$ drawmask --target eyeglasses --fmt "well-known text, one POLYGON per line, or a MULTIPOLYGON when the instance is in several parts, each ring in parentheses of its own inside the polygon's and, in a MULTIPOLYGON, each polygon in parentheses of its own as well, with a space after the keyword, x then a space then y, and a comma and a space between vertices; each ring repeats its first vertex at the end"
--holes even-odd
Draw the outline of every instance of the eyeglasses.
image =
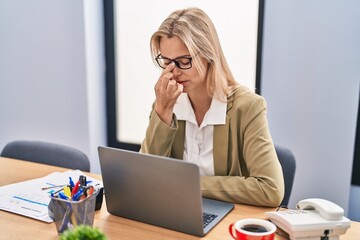
POLYGON ((155 59, 159 66, 164 69, 170 64, 173 62, 175 63, 176 67, 178 67, 180 69, 190 69, 192 66, 192 57, 188 56, 182 56, 174 59, 170 59, 162 56, 161 55, 160 53, 155 59))

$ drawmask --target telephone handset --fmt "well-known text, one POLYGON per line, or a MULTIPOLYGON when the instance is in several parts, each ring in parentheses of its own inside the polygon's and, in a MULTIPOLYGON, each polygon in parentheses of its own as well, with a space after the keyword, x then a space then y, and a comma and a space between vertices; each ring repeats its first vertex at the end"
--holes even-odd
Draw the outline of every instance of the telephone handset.
POLYGON ((308 210, 317 210, 319 213, 319 215, 326 219, 331 220, 341 220, 344 214, 344 210, 341 207, 334 203, 324 199, 314 198, 310 198, 312 199, 307 199, 299 201, 297 205, 297 209, 308 210))
POLYGON ((338 236, 345 233, 350 226, 350 220, 343 216, 345 211, 339 206, 334 203, 324 199, 316 198, 308 198, 310 199, 305 199, 298 202, 296 211, 289 209, 282 211, 267 212, 265 213, 270 220, 280 228, 289 234, 290 240, 307 239, 319 239, 324 236, 330 239, 338 239, 338 236))

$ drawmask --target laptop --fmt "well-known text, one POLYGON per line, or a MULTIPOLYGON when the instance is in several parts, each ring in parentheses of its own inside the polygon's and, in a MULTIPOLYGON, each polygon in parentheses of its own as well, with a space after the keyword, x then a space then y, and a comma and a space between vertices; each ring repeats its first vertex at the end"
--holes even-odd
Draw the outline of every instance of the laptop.
POLYGON ((210 199, 202 198, 200 184, 199 168, 195 164, 169 158, 120 149, 99 146, 98 151, 99 155, 101 172, 103 181, 107 209, 110 214, 146 223, 197 236, 204 236, 221 220, 234 208, 234 204, 210 199))

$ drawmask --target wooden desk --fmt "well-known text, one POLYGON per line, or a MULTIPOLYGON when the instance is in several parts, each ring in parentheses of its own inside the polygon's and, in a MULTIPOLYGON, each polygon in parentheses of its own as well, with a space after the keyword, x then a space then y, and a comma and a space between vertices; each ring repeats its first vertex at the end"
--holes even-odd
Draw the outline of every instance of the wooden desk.
MULTIPOLYGON (((265 218, 264 212, 272 210, 272 208, 265 208, 242 205, 236 205, 234 210, 213 229, 205 237, 201 238, 186 234, 119 217, 113 216, 108 213, 106 209, 106 204, 104 200, 101 210, 95 213, 94 225, 104 232, 109 239, 115 239, 130 240, 143 239, 162 240, 207 239, 211 240, 228 239, 232 239, 228 232, 228 227, 231 223, 243 218, 265 218)), ((54 223, 50 224, 22 216, 4 211, 0 211, 0 239, 22 239, 26 238, 33 239, 58 239, 56 228, 54 223)), ((69 169, 23 161, 0 157, 0 186, 41 177, 46 175, 55 171, 65 171, 69 169)), ((345 235, 340 236, 340 240, 356 240, 360 239, 360 222, 352 222, 351 227, 345 235)), ((93 174, 88 175, 101 180, 101 176, 93 174)), ((285 239, 277 235, 276 240, 285 239)))

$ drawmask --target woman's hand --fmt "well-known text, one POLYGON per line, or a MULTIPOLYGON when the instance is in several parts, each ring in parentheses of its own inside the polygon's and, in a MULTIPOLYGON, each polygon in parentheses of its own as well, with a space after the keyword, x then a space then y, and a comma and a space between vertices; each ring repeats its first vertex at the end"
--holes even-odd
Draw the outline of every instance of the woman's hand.
POLYGON ((166 69, 165 68, 155 85, 156 103, 155 110, 159 116, 161 120, 170 126, 172 121, 173 109, 177 99, 181 94, 183 90, 183 86, 175 81, 173 78, 174 76, 172 72, 176 65, 172 62, 172 63, 168 65, 166 69))

